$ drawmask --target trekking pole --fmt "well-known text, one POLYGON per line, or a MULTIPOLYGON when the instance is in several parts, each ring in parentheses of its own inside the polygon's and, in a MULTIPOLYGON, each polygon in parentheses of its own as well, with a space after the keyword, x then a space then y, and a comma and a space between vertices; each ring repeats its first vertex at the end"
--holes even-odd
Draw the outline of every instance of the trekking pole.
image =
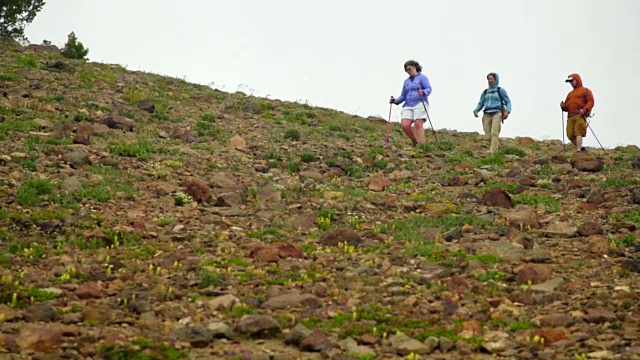
POLYGON ((432 129, 436 142, 438 142, 438 139, 435 130, 431 121, 430 118, 428 111, 425 104, 424 100, 421 99, 423 106, 425 110, 426 115, 432 129))
POLYGON ((565 134, 564 117, 564 111, 561 110, 562 124, 562 137, 563 153, 565 153, 566 152, 565 147, 565 134))
POLYGON ((591 132, 597 141, 602 150, 605 151, 604 147, 602 145, 597 137, 595 133, 590 125, 590 123, 587 119, 587 125, 589 128, 591 132))
POLYGON ((388 119, 387 130, 386 135, 385 146, 388 146, 389 140, 389 136, 391 124, 391 119, 392 105, 394 104, 390 104, 388 119))

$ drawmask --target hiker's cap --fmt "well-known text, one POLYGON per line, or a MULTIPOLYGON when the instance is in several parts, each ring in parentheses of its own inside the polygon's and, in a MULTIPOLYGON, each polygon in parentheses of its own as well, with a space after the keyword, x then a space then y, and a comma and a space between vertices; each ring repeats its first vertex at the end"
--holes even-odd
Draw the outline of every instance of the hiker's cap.
POLYGON ((574 80, 574 77, 570 76, 568 76, 568 78, 564 81, 566 82, 570 82, 574 80))

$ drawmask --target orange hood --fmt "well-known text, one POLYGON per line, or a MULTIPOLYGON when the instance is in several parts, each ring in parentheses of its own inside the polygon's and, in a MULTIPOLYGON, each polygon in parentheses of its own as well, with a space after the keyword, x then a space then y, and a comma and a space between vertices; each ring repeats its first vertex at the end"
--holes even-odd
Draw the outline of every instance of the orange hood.
POLYGON ((575 73, 570 75, 569 76, 566 81, 566 82, 570 82, 572 78, 576 80, 576 88, 580 88, 584 86, 583 85, 580 75, 575 73))

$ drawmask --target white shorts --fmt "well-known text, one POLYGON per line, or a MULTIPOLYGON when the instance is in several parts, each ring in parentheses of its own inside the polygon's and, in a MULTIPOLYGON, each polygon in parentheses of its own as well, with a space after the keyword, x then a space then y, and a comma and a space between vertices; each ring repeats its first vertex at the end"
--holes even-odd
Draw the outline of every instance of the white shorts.
POLYGON ((422 102, 417 105, 412 107, 403 107, 401 113, 401 119, 409 119, 413 121, 418 120, 426 120, 427 114, 425 110, 425 105, 428 110, 429 104, 427 103, 422 103, 422 102))

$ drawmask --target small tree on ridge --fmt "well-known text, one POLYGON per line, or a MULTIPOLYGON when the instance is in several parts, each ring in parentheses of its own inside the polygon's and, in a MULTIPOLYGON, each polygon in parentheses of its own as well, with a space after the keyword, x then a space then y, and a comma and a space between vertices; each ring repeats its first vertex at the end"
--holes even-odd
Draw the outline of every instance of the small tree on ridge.
POLYGON ((78 41, 76 36, 74 32, 72 32, 68 35, 68 39, 61 52, 62 55, 68 58, 75 59, 85 59, 90 49, 84 47, 83 43, 78 41))

